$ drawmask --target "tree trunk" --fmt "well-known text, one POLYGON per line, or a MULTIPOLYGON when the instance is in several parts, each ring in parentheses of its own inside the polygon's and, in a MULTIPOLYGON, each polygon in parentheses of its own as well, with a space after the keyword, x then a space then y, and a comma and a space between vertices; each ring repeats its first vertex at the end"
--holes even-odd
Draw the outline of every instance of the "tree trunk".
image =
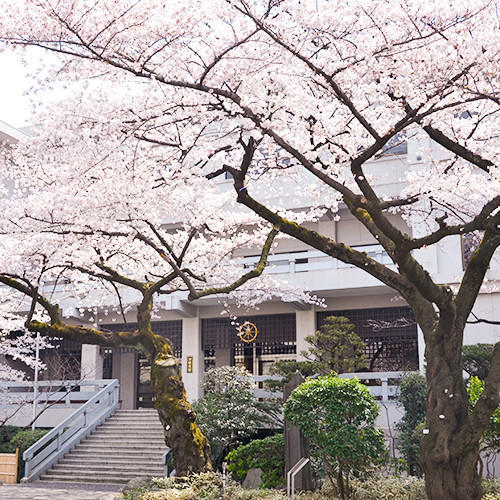
POLYGON ((463 380, 461 356, 462 332, 438 325, 435 331, 426 336, 427 385, 426 424, 422 441, 422 466, 424 470, 427 495, 429 500, 481 500, 481 486, 477 466, 479 455, 479 437, 473 435, 471 426, 473 425, 469 416, 469 400, 463 380))
POLYGON ((151 361, 151 380, 156 400, 155 404, 159 414, 160 419, 165 430, 165 442, 172 450, 175 469, 178 476, 183 476, 189 473, 196 473, 211 470, 210 451, 209 443, 195 422, 195 416, 187 399, 183 383, 181 379, 180 368, 169 343, 166 341, 156 353, 151 361))

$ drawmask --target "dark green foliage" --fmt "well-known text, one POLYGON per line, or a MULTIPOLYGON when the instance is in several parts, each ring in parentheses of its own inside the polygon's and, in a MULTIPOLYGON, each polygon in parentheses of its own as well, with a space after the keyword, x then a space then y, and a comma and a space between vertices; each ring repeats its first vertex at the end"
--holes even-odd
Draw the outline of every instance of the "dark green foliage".
POLYGON ((347 318, 343 317, 329 316, 325 320, 320 329, 314 334, 306 337, 305 339, 311 346, 307 351, 303 351, 302 355, 315 364, 317 373, 326 375, 332 372, 343 373, 365 370, 363 351, 365 347, 364 343, 354 330, 354 326, 347 318))
POLYGON ((2 426, 0 429, 0 453, 15 453, 17 447, 19 448, 18 481, 24 476, 24 461, 22 458, 23 453, 33 444, 44 436, 49 431, 44 429, 24 430, 21 428, 13 426, 2 426))
POLYGON ((36 429, 34 430, 22 430, 17 433, 13 438, 11 442, 14 448, 19 448, 18 478, 18 481, 24 474, 24 469, 25 463, 22 457, 23 453, 32 445, 44 436, 49 430, 43 429, 36 429))
POLYGON ((363 472, 372 464, 380 462, 385 453, 383 432, 375 428, 375 421, 379 412, 379 408, 374 398, 367 388, 357 380, 340 378, 334 375, 330 375, 308 380, 295 389, 285 404, 285 419, 299 427, 307 438, 317 446, 325 463, 326 471, 332 481, 336 481, 340 497, 344 499, 349 497, 350 491, 349 481, 353 475, 363 472))
POLYGON ((422 434, 422 429, 425 418, 426 390, 426 385, 425 376, 418 374, 409 374, 401 379, 400 388, 397 400, 400 405, 404 408, 405 412, 401 420, 396 424, 396 428, 399 432, 399 440, 398 449, 404 458, 406 466, 406 471, 409 475, 422 476, 422 469, 420 465, 420 442, 422 434))
POLYGON ((345 317, 328 316, 321 328, 315 334, 307 336, 305 340, 312 346, 307 350, 300 352, 308 360, 304 361, 278 361, 271 366, 270 375, 279 375, 283 377, 283 381, 266 381, 267 387, 274 390, 282 390, 283 387, 297 371, 305 378, 316 374, 327 375, 332 372, 341 373, 366 370, 363 355, 365 344, 354 331, 354 325, 345 317))
POLYGON ((297 371, 305 378, 318 373, 318 368, 316 363, 311 361, 287 361, 281 360, 275 362, 270 368, 270 374, 282 376, 284 380, 278 381, 270 380, 265 382, 267 387, 272 390, 282 390, 284 385, 286 384, 297 371))
POLYGON ((273 488, 287 484, 284 477, 285 459, 285 444, 283 434, 276 434, 276 435, 253 441, 230 452, 227 457, 228 465, 228 470, 233 474, 233 478, 242 481, 250 469, 259 467, 262 471, 263 488, 273 488))
POLYGON ((471 377, 475 376, 482 380, 483 380, 487 377, 490 365, 494 347, 492 344, 479 344, 463 346, 463 368, 469 375, 471 377))
POLYGON ((11 442, 16 433, 22 429, 14 426, 7 425, 0 427, 0 453, 15 453, 16 448, 11 442))

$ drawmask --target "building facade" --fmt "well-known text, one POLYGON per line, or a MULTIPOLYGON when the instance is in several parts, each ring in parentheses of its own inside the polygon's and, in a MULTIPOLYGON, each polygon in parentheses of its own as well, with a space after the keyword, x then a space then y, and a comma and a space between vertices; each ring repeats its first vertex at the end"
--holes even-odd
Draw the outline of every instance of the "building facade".
MULTIPOLYGON (((315 332, 329 314, 345 316, 355 324, 356 331, 365 342, 365 364, 370 371, 423 371, 425 366, 423 337, 408 306, 397 293, 363 271, 331 258, 297 241, 283 239, 270 257, 267 271, 296 286, 309 290, 323 301, 324 307, 276 300, 262 304, 257 312, 233 308, 231 314, 237 317, 236 321, 221 314, 222 307, 213 296, 188 303, 186 294, 181 292, 160 298, 153 331, 170 339, 181 365, 183 378, 189 398, 195 400, 201 396, 204 372, 210 367, 229 365, 244 366, 255 375, 266 375, 276 360, 301 360, 307 345, 305 338, 315 332), (255 337, 251 342, 243 342, 239 334, 241 325, 251 323, 255 337)), ((120 382, 122 408, 148 407, 154 404, 149 379, 148 361, 133 349, 106 349, 98 346, 63 343, 60 351, 71 352, 73 369, 79 371, 81 378, 117 378, 120 382)), ((463 273, 464 263, 474 243, 459 236, 450 236, 437 245, 417 251, 417 257, 435 281, 452 285, 459 282, 463 273)), ((372 258, 391 266, 390 258, 369 232, 345 209, 341 208, 336 218, 326 217, 310 225, 320 232, 368 253, 372 258)), ((377 187, 387 193, 398 192, 404 183, 403 174, 409 164, 418 165, 422 163, 416 144, 409 140, 407 144, 371 163, 368 168, 372 174, 379 172, 377 187)), ((118 313, 110 311, 111 302, 93 309, 92 313, 80 313, 82 304, 67 298, 62 303, 64 314, 77 324, 90 324, 101 329, 116 330, 135 330, 134 311, 128 312, 126 324, 118 313)), ((491 320, 500 320, 500 295, 496 286, 500 277, 500 265, 494 260, 487 275, 487 282, 476 302, 474 314, 491 320)), ((465 343, 494 343, 500 339, 499 327, 485 324, 472 324, 466 327, 465 343)), ((392 222, 410 235, 418 236, 421 228, 409 226, 395 213, 392 222)), ((250 249, 234 256, 243 261, 242 270, 256 262, 255 252, 250 249)), ((9 141, 17 141, 19 131, 0 123, 0 136, 9 141)), ((220 181, 222 189, 231 187, 231 179, 220 181)), ((436 157, 443 153, 429 142, 428 148, 434 148, 436 157)))

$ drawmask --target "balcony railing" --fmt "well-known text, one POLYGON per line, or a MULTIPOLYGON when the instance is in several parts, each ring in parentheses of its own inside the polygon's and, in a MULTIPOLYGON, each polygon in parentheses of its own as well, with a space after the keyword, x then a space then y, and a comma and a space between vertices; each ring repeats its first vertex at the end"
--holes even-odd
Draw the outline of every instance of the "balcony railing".
MULTIPOLYGON (((308 251, 303 251, 275 254, 268 257, 268 266, 265 272, 271 274, 297 273, 301 272, 321 270, 342 269, 354 267, 353 265, 345 263, 337 259, 332 258, 317 250, 312 250, 308 251)), ((390 257, 380 244, 351 247, 359 252, 365 252, 369 257, 378 262, 384 264, 392 264, 390 257)), ((247 268, 255 267, 261 256, 249 256, 238 260, 247 268)))

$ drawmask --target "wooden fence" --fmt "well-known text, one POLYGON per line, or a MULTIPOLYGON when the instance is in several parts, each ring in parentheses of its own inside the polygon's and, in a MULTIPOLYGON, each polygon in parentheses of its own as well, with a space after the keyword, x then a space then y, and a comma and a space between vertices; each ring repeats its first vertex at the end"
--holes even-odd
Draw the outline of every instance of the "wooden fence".
POLYGON ((15 454, 0 453, 0 480, 5 484, 13 484, 17 483, 17 473, 19 454, 19 449, 17 449, 15 454))

